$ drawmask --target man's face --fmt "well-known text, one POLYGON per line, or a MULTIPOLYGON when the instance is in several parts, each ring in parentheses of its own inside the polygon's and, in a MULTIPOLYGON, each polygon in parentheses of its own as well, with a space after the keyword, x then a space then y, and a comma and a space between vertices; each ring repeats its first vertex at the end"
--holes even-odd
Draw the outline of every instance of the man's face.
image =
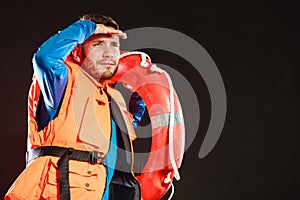
POLYGON ((108 79, 112 77, 116 71, 120 54, 120 48, 119 37, 115 35, 98 34, 93 35, 87 40, 82 44, 82 51, 84 60, 81 65, 82 68, 94 78, 98 81, 101 79, 108 79))

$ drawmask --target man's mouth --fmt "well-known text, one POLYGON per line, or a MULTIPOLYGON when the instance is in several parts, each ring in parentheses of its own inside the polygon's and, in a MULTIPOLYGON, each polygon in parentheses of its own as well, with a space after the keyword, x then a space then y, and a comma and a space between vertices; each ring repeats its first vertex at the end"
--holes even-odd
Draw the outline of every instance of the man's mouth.
POLYGON ((99 64, 103 66, 108 66, 115 65, 115 62, 113 61, 102 61, 97 64, 99 64))
POLYGON ((101 62, 100 65, 114 65, 114 63, 106 62, 101 62))

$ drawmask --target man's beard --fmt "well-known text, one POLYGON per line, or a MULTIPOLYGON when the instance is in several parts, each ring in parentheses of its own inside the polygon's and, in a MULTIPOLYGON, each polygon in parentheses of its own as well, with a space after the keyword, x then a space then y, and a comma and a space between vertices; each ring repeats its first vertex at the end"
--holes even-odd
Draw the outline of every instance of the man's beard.
POLYGON ((83 69, 95 79, 98 81, 99 81, 102 79, 108 79, 112 77, 115 73, 117 71, 116 62, 117 61, 107 60, 102 60, 97 62, 97 64, 94 64, 87 56, 84 60, 84 61, 81 66, 83 69), (112 65, 106 66, 102 66, 101 63, 105 62, 103 63, 107 62, 111 64, 112 65), (101 66, 98 66, 99 65, 101 66))
POLYGON ((109 79, 115 74, 116 70, 113 70, 112 68, 110 69, 106 69, 101 75, 100 79, 109 79))

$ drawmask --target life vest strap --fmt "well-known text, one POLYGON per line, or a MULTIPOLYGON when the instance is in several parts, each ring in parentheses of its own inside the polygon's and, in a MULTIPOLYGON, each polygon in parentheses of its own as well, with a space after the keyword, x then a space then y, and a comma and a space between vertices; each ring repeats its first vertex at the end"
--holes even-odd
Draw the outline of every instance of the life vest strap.
POLYGON ((88 162, 92 164, 102 164, 103 162, 104 157, 104 153, 96 151, 86 151, 76 150, 72 148, 68 148, 55 146, 43 146, 38 148, 30 149, 30 150, 26 152, 26 163, 38 157, 45 156, 51 156, 60 157, 57 164, 60 178, 59 185, 60 196, 60 200, 70 200, 70 195, 69 174, 69 160, 74 160, 88 162))

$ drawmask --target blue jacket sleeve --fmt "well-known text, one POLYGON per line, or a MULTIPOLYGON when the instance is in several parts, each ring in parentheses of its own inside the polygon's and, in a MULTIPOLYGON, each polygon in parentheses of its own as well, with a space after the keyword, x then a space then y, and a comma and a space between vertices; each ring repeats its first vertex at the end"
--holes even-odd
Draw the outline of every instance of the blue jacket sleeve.
POLYGON ((136 92, 134 92, 131 97, 129 103, 129 111, 133 116, 134 119, 133 124, 134 128, 136 128, 141 121, 142 118, 144 114, 146 106, 143 100, 140 95, 136 92))
POLYGON ((68 71, 66 66, 64 62, 66 58, 71 52, 76 45, 82 43, 89 37, 93 34, 96 28, 96 24, 89 20, 78 20, 63 30, 54 35, 42 44, 34 55, 32 60, 34 72, 37 78, 43 97, 44 104, 45 110, 40 116, 48 115, 48 119, 47 121, 52 119, 55 117, 61 102, 62 97, 66 86, 68 75, 68 71))

